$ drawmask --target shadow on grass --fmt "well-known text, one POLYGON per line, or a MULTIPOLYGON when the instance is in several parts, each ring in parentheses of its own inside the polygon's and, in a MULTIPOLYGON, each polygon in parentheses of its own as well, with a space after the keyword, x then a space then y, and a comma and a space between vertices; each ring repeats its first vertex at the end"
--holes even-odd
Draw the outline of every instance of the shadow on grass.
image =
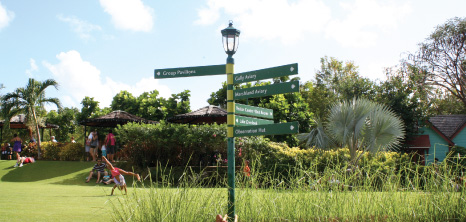
MULTIPOLYGON (((65 177, 68 175, 74 174, 79 171, 83 171, 85 169, 91 169, 94 163, 88 162, 57 161, 37 161, 31 164, 26 164, 22 167, 12 168, 14 167, 2 163, 0 168, 3 168, 2 171, 7 171, 6 174, 1 177, 1 181, 8 182, 33 182, 52 179, 60 177, 64 177, 62 181, 55 182, 54 183, 75 185, 75 183, 71 183, 73 180, 65 177), (67 180, 70 183, 62 183, 67 180)), ((77 176, 72 178, 83 178, 81 174, 85 175, 87 173, 81 173, 77 176)), ((13 161, 9 161, 9 163, 14 163, 13 161)))

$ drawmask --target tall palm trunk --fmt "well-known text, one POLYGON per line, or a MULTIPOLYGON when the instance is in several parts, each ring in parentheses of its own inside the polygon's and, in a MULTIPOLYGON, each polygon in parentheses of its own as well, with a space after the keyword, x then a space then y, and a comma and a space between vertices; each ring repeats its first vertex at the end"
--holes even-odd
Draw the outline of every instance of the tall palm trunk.
POLYGON ((33 114, 35 127, 36 127, 37 142, 38 150, 38 154, 37 158, 40 159, 41 159, 41 141, 40 137, 39 126, 37 122, 37 119, 36 114, 34 109, 32 112, 33 114))

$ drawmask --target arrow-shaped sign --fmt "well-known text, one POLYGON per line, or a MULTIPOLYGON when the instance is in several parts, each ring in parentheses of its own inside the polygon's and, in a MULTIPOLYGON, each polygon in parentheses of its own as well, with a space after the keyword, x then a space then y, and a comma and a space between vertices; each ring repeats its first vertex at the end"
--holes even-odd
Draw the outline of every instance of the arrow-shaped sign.
POLYGON ((298 65, 299 64, 296 63, 292 64, 280 66, 253 71, 252 71, 236 74, 234 76, 233 83, 236 84, 240 84, 240 83, 256 81, 260 80, 273 78, 285 76, 298 74, 298 65))
POLYGON ((265 125, 249 126, 234 127, 234 136, 237 137, 249 136, 268 135, 289 134, 293 134, 298 133, 299 123, 297 122, 290 122, 286 123, 281 123, 265 125))
POLYGON ((236 126, 244 126, 259 125, 263 125, 272 124, 275 123, 271 120, 260 119, 256 118, 241 116, 235 116, 236 126))
POLYGON ((235 90, 233 91, 235 100, 241 99, 252 98, 268 96, 272 95, 279 94, 294 92, 299 92, 299 81, 295 81, 291 82, 279 83, 275 84, 248 88, 235 90))
POLYGON ((156 79, 163 78, 167 78, 188 77, 195 76, 216 75, 225 74, 226 72, 226 65, 222 64, 222 65, 203 66, 193 67, 184 67, 176 68, 162 69, 158 69, 154 70, 154 76, 156 79))

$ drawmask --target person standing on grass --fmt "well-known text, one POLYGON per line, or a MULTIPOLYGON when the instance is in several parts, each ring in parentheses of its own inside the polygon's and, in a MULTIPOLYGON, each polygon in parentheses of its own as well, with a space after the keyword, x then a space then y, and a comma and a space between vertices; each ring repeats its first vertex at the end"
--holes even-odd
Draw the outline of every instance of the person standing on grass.
POLYGON ((110 129, 108 134, 105 139, 105 141, 104 143, 106 148, 106 152, 110 161, 113 162, 114 162, 114 158, 115 150, 116 140, 114 134, 113 134, 111 129, 110 129))
POLYGON ((139 182, 140 180, 140 175, 132 172, 128 172, 123 170, 119 168, 114 167, 107 159, 106 157, 102 157, 102 158, 107 165, 107 167, 110 171, 114 181, 113 181, 115 184, 113 188, 112 187, 111 195, 113 195, 114 191, 114 189, 118 187, 120 190, 124 189, 125 191, 125 196, 127 193, 127 187, 124 176, 121 174, 135 176, 139 182))
POLYGON ((20 137, 16 134, 14 134, 14 138, 10 141, 13 143, 13 152, 17 153, 16 154, 17 163, 16 163, 14 167, 17 167, 19 165, 20 159, 20 154, 22 150, 22 141, 20 137))
POLYGON ((97 159, 97 163, 95 164, 93 168, 90 172, 88 177, 86 181, 86 183, 88 183, 92 177, 92 176, 95 172, 97 175, 97 179, 96 183, 99 183, 100 181, 101 176, 103 176, 105 172, 105 169, 106 165, 104 162, 103 164, 101 159, 97 159))

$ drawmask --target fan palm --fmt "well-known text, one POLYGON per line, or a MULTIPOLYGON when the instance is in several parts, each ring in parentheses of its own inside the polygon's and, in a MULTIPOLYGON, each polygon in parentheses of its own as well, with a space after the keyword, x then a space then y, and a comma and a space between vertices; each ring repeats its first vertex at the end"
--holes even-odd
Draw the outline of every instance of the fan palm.
POLYGON ((25 114, 27 120, 26 125, 29 130, 31 136, 33 131, 35 131, 38 143, 38 157, 40 160, 41 150, 41 142, 40 138, 39 125, 43 124, 43 120, 40 115, 39 116, 37 111, 44 110, 44 105, 50 103, 55 104, 58 108, 62 108, 60 102, 57 98, 45 98, 45 89, 50 86, 54 86, 57 90, 58 84, 54 79, 49 79, 42 82, 30 78, 26 87, 24 88, 17 88, 13 93, 8 93, 2 97, 2 110, 5 120, 5 127, 9 129, 9 122, 12 117, 19 114, 25 114))
POLYGON ((353 164, 357 164, 358 160, 364 152, 376 152, 380 150, 393 150, 397 148, 401 139, 404 137, 404 125, 401 119, 394 114, 388 107, 365 99, 354 99, 350 102, 342 102, 332 106, 326 124, 322 123, 320 120, 316 120, 316 126, 310 133, 300 134, 298 138, 302 141, 305 141, 307 146, 314 146, 318 148, 329 148, 333 146, 343 146, 348 147, 353 164))

